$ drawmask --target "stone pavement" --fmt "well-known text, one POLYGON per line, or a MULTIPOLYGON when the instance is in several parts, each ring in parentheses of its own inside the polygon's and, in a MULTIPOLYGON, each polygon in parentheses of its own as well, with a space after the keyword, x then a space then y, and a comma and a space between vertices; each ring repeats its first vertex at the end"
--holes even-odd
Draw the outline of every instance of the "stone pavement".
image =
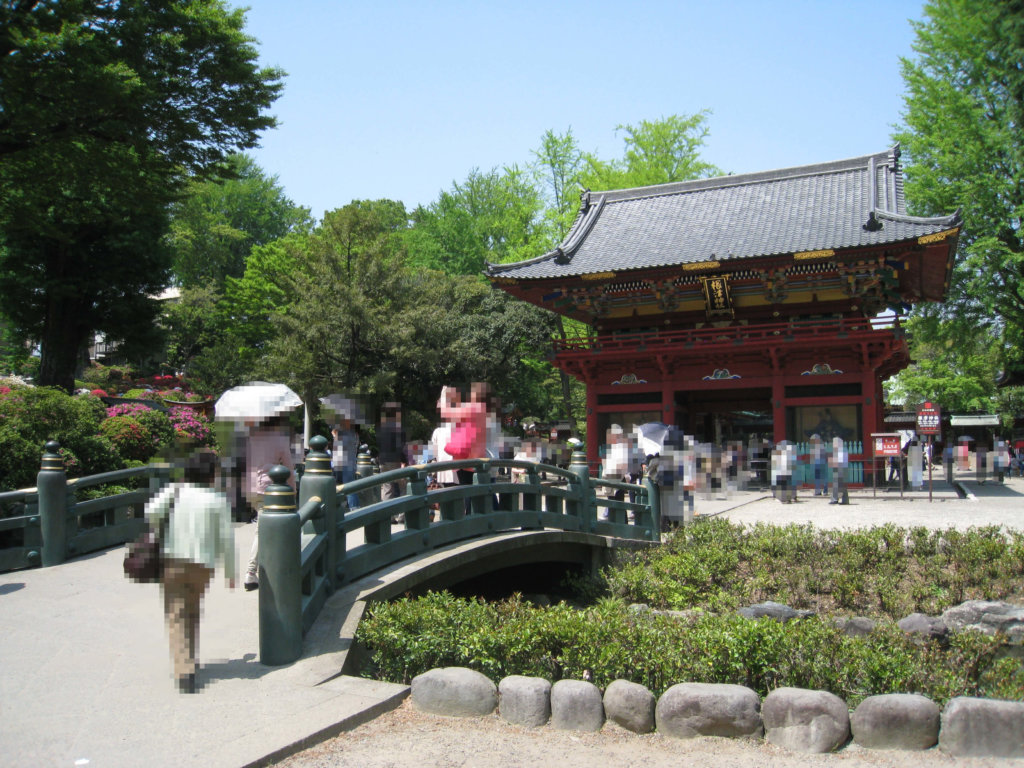
MULTIPOLYGON (((159 586, 129 583, 122 575, 123 547, 72 560, 58 567, 0 574, 0 766, 87 766, 91 768, 188 766, 231 767, 261 765, 372 718, 400 704, 408 688, 337 675, 337 637, 325 645, 322 638, 336 632, 337 615, 322 615, 304 645, 304 657, 292 665, 268 668, 258 662, 257 592, 229 591, 219 573, 207 594, 200 634, 201 693, 189 696, 176 693, 172 680, 159 586)), ((958 478, 970 496, 961 500, 955 489, 936 480, 931 504, 926 490, 905 493, 864 489, 852 493, 849 506, 829 505, 827 500, 801 492, 798 503, 783 505, 757 489, 696 502, 700 515, 722 515, 735 522, 812 523, 824 527, 855 527, 888 523, 946 528, 996 524, 1024 530, 1024 479, 979 485, 966 475, 958 478)), ((248 552, 254 525, 236 526, 239 553, 248 552)))
MULTIPOLYGON (((122 574, 122 546, 53 567, 0 574, 0 766, 80 766, 110 768, 123 766, 232 767, 264 764, 276 754, 287 754, 372 718, 400 704, 407 694, 407 687, 348 677, 330 677, 338 672, 325 667, 320 649, 306 644, 302 660, 284 667, 267 667, 258 662, 258 592, 229 591, 219 571, 206 596, 200 631, 200 694, 180 695, 173 684, 159 585, 130 583, 122 574)), ((241 553, 248 553, 255 525, 236 526, 236 542, 241 553)))

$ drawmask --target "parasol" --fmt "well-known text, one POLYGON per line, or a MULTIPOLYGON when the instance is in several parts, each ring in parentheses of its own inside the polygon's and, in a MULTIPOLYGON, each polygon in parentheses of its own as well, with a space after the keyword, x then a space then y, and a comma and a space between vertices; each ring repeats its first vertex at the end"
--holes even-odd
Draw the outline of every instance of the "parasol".
POLYGON ((646 456, 660 454, 664 446, 664 441, 669 429, 666 424, 659 422, 649 422, 635 427, 635 432, 639 449, 646 456))
POLYGON ((339 421, 345 419, 361 425, 367 424, 362 407, 354 398, 341 394, 332 394, 319 399, 325 413, 335 416, 339 421))
POLYGON ((276 383, 258 382, 251 382, 225 391, 215 404, 215 419, 220 420, 249 420, 262 421, 298 407, 303 404, 298 395, 285 385, 276 383))

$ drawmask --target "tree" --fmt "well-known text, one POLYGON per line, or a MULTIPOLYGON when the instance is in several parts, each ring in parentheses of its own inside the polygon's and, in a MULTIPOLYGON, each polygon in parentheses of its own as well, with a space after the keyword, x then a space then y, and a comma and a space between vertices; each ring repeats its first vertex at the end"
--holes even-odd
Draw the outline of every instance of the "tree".
POLYGON ((413 227, 406 239, 411 261, 415 265, 440 270, 450 274, 482 274, 486 261, 497 262, 512 261, 534 255, 538 249, 543 249, 538 223, 542 205, 539 194, 526 173, 513 165, 500 171, 494 169, 485 173, 474 168, 463 183, 454 183, 451 190, 442 192, 437 201, 425 207, 418 207, 412 214, 413 227))
POLYGON ((563 136, 549 129, 542 137, 540 147, 533 152, 534 161, 531 167, 536 183, 543 192, 543 198, 546 205, 542 216, 550 231, 551 246, 557 245, 570 229, 579 209, 579 193, 582 189, 582 180, 586 165, 586 156, 579 147, 570 127, 563 136))
POLYGON ((244 273, 246 260, 254 246, 267 244, 292 232, 308 230, 312 225, 309 210, 295 205, 285 194, 276 176, 269 176, 249 157, 242 153, 228 156, 221 177, 191 181, 184 195, 172 205, 168 243, 173 255, 173 274, 175 282, 182 287, 212 286, 221 290, 227 277, 240 278, 244 273))
POLYGON ((582 175, 581 181, 585 187, 600 190, 619 189, 704 178, 721 174, 717 167, 700 159, 700 150, 709 132, 707 125, 709 111, 703 110, 693 115, 673 115, 652 121, 642 120, 639 125, 619 125, 616 130, 624 132, 625 149, 623 159, 605 162, 590 154, 586 155, 587 169, 582 175))
POLYGON ((252 39, 244 34, 244 11, 229 11, 220 0, 171 0, 155 3, 138 0, 41 0, 0 4, 0 292, 4 297, 2 310, 20 337, 41 342, 40 382, 70 389, 80 352, 93 332, 102 330, 110 340, 136 341, 151 329, 158 308, 151 297, 168 283, 170 254, 162 245, 168 224, 167 209, 187 177, 202 178, 219 166, 229 152, 254 146, 260 132, 275 123, 264 111, 280 93, 282 72, 258 68, 252 39))
POLYGON ((907 178, 906 193, 911 212, 921 215, 941 215, 962 207, 965 222, 945 316, 969 319, 1003 339, 1000 353, 1007 366, 1019 365, 1024 337, 1024 233, 1020 230, 1024 209, 1024 127, 1024 0, 930 0, 924 7, 925 20, 912 23, 916 33, 915 58, 901 60, 906 89, 903 127, 896 135, 904 151, 907 178))

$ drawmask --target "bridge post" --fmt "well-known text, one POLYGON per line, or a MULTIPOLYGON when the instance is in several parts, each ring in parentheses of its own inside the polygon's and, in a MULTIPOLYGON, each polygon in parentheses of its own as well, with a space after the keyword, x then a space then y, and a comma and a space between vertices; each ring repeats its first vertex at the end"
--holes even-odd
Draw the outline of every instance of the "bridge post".
POLYGON ((569 471, 576 475, 581 489, 581 500, 576 514, 581 518, 581 529, 586 532, 593 532, 596 528, 596 502, 595 491, 590 481, 589 466, 584 450, 575 450, 572 454, 569 467, 569 471))
POLYGON ((259 614, 260 660, 265 665, 279 665, 291 663, 301 657, 302 643, 302 613, 300 579, 301 534, 294 493, 286 483, 290 473, 287 467, 276 465, 269 472, 272 482, 265 491, 263 508, 258 519, 259 550, 259 614))
POLYGON ((42 540, 42 551, 41 566, 46 567, 60 564, 65 561, 67 554, 67 481, 63 459, 59 454, 60 446, 58 442, 51 440, 46 443, 37 480, 38 502, 40 525, 42 540))
MULTIPOLYGON (((369 453, 362 452, 357 455, 356 476, 359 479, 372 476, 374 473, 374 468, 369 453)), ((380 500, 377 496, 378 490, 374 489, 368 489, 358 493, 360 507, 375 503, 380 500)))
POLYGON ((659 487, 651 478, 649 474, 646 474, 643 481, 647 492, 649 507, 650 540, 655 541, 660 541, 661 533, 661 520, 660 497, 659 487))
MULTIPOLYGON (((339 509, 337 488, 330 464, 330 456, 326 453, 327 441, 325 437, 318 435, 309 440, 310 450, 306 457, 303 481, 299 491, 298 507, 302 505, 315 495, 323 501, 324 515, 306 523, 317 533, 326 533, 328 545, 328 591, 333 592, 336 587, 336 570, 339 556, 338 547, 338 521, 344 514, 344 509, 339 509)), ((344 556, 344 540, 342 536, 340 556, 344 556)))

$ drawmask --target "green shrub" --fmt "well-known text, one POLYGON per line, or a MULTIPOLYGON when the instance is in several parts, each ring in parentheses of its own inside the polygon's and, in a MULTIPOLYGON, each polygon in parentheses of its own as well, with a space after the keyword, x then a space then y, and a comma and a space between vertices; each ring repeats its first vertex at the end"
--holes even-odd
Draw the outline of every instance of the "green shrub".
POLYGON ((106 413, 103 404, 98 398, 88 395, 71 396, 58 389, 48 388, 18 387, 0 395, 0 490, 10 490, 35 486, 44 445, 49 439, 57 440, 65 450, 70 465, 65 469, 70 476, 93 474, 118 469, 122 464, 109 441, 97 436, 99 425, 106 413))
POLYGON ((111 442, 122 458, 143 461, 150 459, 157 451, 160 446, 159 438, 138 418, 143 414, 114 416, 106 419, 100 424, 100 434, 111 442))
POLYGON ((601 688, 619 678, 645 684, 657 697, 677 682, 733 683, 748 686, 763 696, 780 685, 831 691, 854 706, 867 696, 894 692, 920 692, 941 704, 955 696, 985 696, 1024 701, 1024 676, 1019 661, 1002 657, 1004 640, 975 633, 958 633, 947 649, 936 643, 918 645, 887 621, 868 637, 846 637, 829 619, 817 617, 783 624, 769 619, 747 620, 734 613, 719 615, 703 613, 689 619, 628 609, 621 601, 610 599, 583 611, 561 606, 534 608, 516 598, 495 604, 455 598, 446 593, 432 593, 422 598, 375 604, 360 625, 356 636, 371 651, 373 676, 406 684, 416 675, 435 667, 464 666, 476 669, 496 681, 513 673, 553 679, 582 679, 588 671, 601 688))
POLYGON ((656 608, 681 610, 700 607, 719 612, 770 599, 821 613, 838 613, 900 618, 915 611, 936 614, 967 599, 1001 599, 1019 593, 1024 567, 1024 534, 991 527, 966 531, 906 529, 891 525, 859 530, 820 530, 808 525, 773 526, 761 523, 748 528, 715 518, 676 532, 664 546, 633 555, 605 573, 609 593, 628 602, 646 603, 656 608))

